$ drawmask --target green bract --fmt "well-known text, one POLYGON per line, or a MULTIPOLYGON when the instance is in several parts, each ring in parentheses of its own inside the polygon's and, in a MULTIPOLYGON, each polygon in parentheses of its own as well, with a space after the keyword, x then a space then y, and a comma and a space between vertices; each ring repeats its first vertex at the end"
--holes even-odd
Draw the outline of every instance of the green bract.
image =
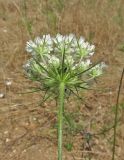
POLYGON ((26 70, 27 75, 31 80, 40 82, 40 85, 44 88, 53 92, 57 92, 57 87, 58 89, 60 82, 64 82, 66 90, 74 91, 72 90, 74 89, 82 88, 82 86, 86 86, 89 87, 89 80, 93 79, 101 75, 102 73, 102 69, 105 65, 103 62, 99 64, 92 64, 89 58, 94 54, 95 46, 91 45, 87 42, 86 43, 83 37, 77 38, 76 39, 75 35, 71 34, 65 36, 58 34, 54 37, 49 36, 51 35, 44 35, 44 36, 40 38, 40 37, 35 38, 33 42, 31 39, 28 43, 27 41, 26 50, 31 54, 32 58, 24 65, 25 72, 26 70))

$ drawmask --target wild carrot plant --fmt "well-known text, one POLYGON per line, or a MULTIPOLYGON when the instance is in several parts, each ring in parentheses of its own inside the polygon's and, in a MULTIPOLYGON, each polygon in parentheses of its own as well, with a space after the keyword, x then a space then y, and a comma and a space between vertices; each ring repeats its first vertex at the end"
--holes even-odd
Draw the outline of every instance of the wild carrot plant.
POLYGON ((77 91, 81 89, 88 89, 90 86, 91 82, 102 74, 103 67, 105 67, 105 64, 103 62, 99 62, 94 64, 91 62, 90 58, 94 53, 95 49, 95 45, 91 45, 82 37, 76 38, 76 36, 72 34, 67 35, 63 36, 63 35, 58 34, 54 37, 49 36, 51 35, 43 35, 42 37, 38 37, 34 39, 34 41, 30 40, 27 44, 26 46, 26 50, 30 53, 31 57, 24 66, 24 68, 29 79, 33 81, 38 81, 40 90, 44 90, 51 95, 56 95, 58 102, 58 160, 62 160, 62 138, 63 124, 64 102, 67 96, 68 96, 67 93, 75 93, 75 91, 77 91))

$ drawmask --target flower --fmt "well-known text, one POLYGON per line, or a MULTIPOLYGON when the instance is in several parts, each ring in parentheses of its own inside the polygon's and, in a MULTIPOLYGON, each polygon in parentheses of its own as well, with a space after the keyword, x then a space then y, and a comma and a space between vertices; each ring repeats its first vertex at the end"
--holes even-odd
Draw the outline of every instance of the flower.
POLYGON ((41 45, 43 42, 43 41, 40 37, 36 37, 34 41, 37 46, 41 45))
POLYGON ((47 43, 48 46, 52 46, 53 42, 52 38, 51 38, 50 34, 46 35, 43 35, 43 40, 46 44, 47 43))
POLYGON ((48 63, 51 64, 55 66, 59 66, 60 65, 60 61, 59 58, 55 57, 57 56, 52 55, 52 56, 47 57, 50 59, 48 59, 48 63))
POLYGON ((72 44, 75 38, 75 35, 73 34, 68 34, 70 35, 66 35, 64 40, 66 44, 71 43, 72 41, 72 44))
POLYGON ((94 53, 95 46, 94 45, 90 45, 87 41, 86 43, 83 38, 80 38, 77 42, 76 52, 77 52, 80 57, 85 57, 92 56, 94 53))
POLYGON ((53 37, 53 40, 55 44, 55 51, 63 53, 65 50, 67 54, 68 53, 71 52, 69 51, 74 52, 73 43, 75 38, 74 34, 65 35, 65 36, 59 34, 58 33, 54 39, 53 37))
POLYGON ((26 51, 30 53, 34 51, 35 48, 37 48, 37 45, 31 40, 27 42, 26 45, 26 51))
POLYGON ((31 39, 28 43, 27 41, 26 48, 27 52, 31 53, 32 58, 29 60, 27 62, 24 66, 25 71, 27 75, 31 80, 40 82, 40 83, 43 87, 48 89, 53 92, 57 92, 56 88, 57 88, 61 81, 64 81, 65 85, 68 90, 72 90, 72 88, 81 88, 85 86, 89 86, 89 79, 93 79, 98 77, 98 76, 102 75, 103 71, 103 68, 107 67, 106 66, 103 62, 98 64, 94 66, 91 62, 90 57, 94 54, 95 48, 95 46, 86 41, 85 40, 82 36, 78 38, 76 38, 74 34, 65 35, 65 36, 58 33, 56 36, 52 37, 48 34, 49 35, 44 35, 41 37, 36 37, 33 42, 31 39))
POLYGON ((65 64, 70 65, 68 66, 73 66, 74 61, 72 56, 68 55, 65 60, 65 64))
POLYGON ((85 40, 84 37, 81 36, 79 39, 78 44, 80 45, 84 45, 85 44, 85 40))
POLYGON ((34 41, 30 40, 27 44, 26 49, 29 53, 31 53, 32 58, 29 60, 27 62, 24 66, 25 71, 27 75, 32 81, 36 81, 40 85, 36 89, 45 91, 45 96, 44 94, 43 102, 44 102, 55 93, 54 97, 57 101, 59 105, 58 118, 59 118, 58 129, 58 141, 59 139, 58 146, 58 157, 62 158, 61 151, 62 153, 62 126, 64 106, 64 100, 69 97, 72 92, 75 95, 80 98, 78 92, 79 94, 78 90, 83 89, 87 89, 91 86, 91 81, 102 74, 103 67, 105 67, 105 63, 101 63, 93 66, 89 58, 94 54, 94 52, 95 46, 88 43, 83 37, 77 38, 72 34, 66 35, 64 36, 60 34, 58 34, 54 37, 49 36, 51 35, 43 35, 42 38, 38 37, 35 38, 34 41))
POLYGON ((85 60, 87 61, 81 61, 83 62, 79 63, 80 68, 84 70, 86 70, 89 66, 91 63, 90 59, 85 60))
POLYGON ((52 39, 50 36, 51 35, 44 35, 42 38, 38 37, 35 38, 34 41, 31 40, 27 42, 26 47, 26 51, 30 53, 34 56, 36 56, 38 53, 40 57, 41 56, 44 54, 47 54, 51 52, 53 48, 52 39))
POLYGON ((100 74, 101 76, 103 72, 103 68, 107 67, 107 66, 104 62, 100 62, 102 63, 98 64, 91 69, 90 71, 90 75, 95 78, 96 77, 100 76, 100 74))
POLYGON ((58 33, 55 38, 53 38, 54 43, 56 44, 60 43, 64 41, 64 36, 63 36, 58 33))

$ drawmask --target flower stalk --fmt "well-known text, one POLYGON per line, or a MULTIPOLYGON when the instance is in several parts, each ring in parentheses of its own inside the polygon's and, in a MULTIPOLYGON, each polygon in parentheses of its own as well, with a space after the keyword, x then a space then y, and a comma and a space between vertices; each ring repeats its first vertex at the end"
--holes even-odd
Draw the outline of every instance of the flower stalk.
POLYGON ((62 160, 62 134, 63 122, 63 118, 64 104, 65 89, 65 85, 64 82, 62 82, 60 83, 59 92, 59 100, 58 98, 59 103, 57 104, 59 104, 58 109, 58 160, 62 160))

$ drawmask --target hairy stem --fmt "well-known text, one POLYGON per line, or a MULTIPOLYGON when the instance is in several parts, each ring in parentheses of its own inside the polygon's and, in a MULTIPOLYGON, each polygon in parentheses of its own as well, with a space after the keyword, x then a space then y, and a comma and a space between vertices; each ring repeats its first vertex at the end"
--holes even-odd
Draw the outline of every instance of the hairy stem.
POLYGON ((58 160, 62 160, 62 133, 63 119, 63 114, 64 102, 64 98, 65 86, 64 82, 62 82, 60 83, 59 92, 59 101, 58 99, 59 103, 59 107, 58 118, 58 160))

